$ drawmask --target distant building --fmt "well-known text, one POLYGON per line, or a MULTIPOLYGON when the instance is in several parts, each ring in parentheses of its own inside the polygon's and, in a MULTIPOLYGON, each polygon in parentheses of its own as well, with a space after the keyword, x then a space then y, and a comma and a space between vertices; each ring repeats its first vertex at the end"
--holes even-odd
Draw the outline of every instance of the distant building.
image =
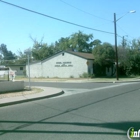
MULTIPOLYGON (((52 78, 56 77, 63 78, 69 78, 71 77, 78 78, 84 73, 94 74, 93 73, 93 60, 94 62, 93 54, 89 53, 76 52, 72 51, 62 51, 42 61, 35 63, 31 63, 30 66, 30 77, 41 77, 52 78)), ((26 72, 28 76, 28 65, 26 65, 26 72)))
POLYGON ((2 77, 8 73, 9 70, 10 69, 2 65, 0 65, 0 77, 2 77))
POLYGON ((16 72, 16 75, 24 75, 24 71, 26 70, 26 64, 17 64, 19 65, 13 64, 9 64, 4 66, 9 67, 11 67, 9 68, 16 72))

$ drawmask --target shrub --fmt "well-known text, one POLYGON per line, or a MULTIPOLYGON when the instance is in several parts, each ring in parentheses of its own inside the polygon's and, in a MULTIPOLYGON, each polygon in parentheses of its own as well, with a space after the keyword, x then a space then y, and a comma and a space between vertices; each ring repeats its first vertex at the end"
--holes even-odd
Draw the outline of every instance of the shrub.
POLYGON ((83 74, 78 77, 82 78, 89 78, 89 74, 85 72, 83 74))
POLYGON ((70 78, 74 78, 75 77, 71 75, 70 78))
POLYGON ((95 78, 95 74, 89 74, 90 79, 91 78, 95 78))

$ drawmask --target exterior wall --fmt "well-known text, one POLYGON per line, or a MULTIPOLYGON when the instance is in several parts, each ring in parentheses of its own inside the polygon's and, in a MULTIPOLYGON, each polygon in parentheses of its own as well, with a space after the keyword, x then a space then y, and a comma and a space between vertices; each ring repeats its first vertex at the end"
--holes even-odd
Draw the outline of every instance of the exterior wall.
POLYGON ((93 74, 93 60, 87 60, 88 69, 88 73, 91 74, 93 74))
POLYGON ((16 75, 24 75, 24 70, 27 68, 24 66, 10 66, 10 68, 14 71, 16 71, 16 75), (24 68, 22 70, 19 68, 24 68))
POLYGON ((72 76, 76 78, 80 78, 78 77, 85 72, 88 72, 87 61, 86 59, 79 57, 65 52, 61 52, 63 53, 60 53, 49 59, 46 59, 48 60, 42 62, 42 76, 45 77, 55 77, 66 78, 70 78, 72 76))
MULTIPOLYGON (((34 78, 37 77, 43 77, 42 72, 42 66, 41 62, 38 63, 30 64, 30 77, 34 78)), ((26 74, 28 77, 28 65, 26 65, 26 74)))
POLYGON ((25 89, 24 88, 24 81, 17 81, 13 82, 9 81, 11 82, 8 81, 6 82, 0 82, 0 93, 4 92, 13 91, 17 91, 25 89))

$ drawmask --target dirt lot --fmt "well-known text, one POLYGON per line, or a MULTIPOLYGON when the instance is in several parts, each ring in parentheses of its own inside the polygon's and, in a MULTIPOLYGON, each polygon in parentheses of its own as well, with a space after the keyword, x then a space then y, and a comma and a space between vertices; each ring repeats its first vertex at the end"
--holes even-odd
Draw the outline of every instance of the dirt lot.
POLYGON ((29 94, 37 94, 41 92, 42 90, 43 92, 43 89, 37 88, 33 88, 30 90, 29 90, 26 88, 22 91, 8 92, 4 93, 0 93, 0 99, 4 98, 8 98, 17 96, 21 96, 29 94))

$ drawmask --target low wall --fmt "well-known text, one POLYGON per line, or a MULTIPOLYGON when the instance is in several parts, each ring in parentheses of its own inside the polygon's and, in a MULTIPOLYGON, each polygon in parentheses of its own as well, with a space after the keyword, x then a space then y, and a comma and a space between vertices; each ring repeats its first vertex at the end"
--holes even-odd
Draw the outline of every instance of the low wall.
POLYGON ((19 91, 24 89, 24 81, 13 81, 15 82, 11 81, 3 81, 5 82, 0 82, 0 93, 4 92, 15 91, 19 91))

